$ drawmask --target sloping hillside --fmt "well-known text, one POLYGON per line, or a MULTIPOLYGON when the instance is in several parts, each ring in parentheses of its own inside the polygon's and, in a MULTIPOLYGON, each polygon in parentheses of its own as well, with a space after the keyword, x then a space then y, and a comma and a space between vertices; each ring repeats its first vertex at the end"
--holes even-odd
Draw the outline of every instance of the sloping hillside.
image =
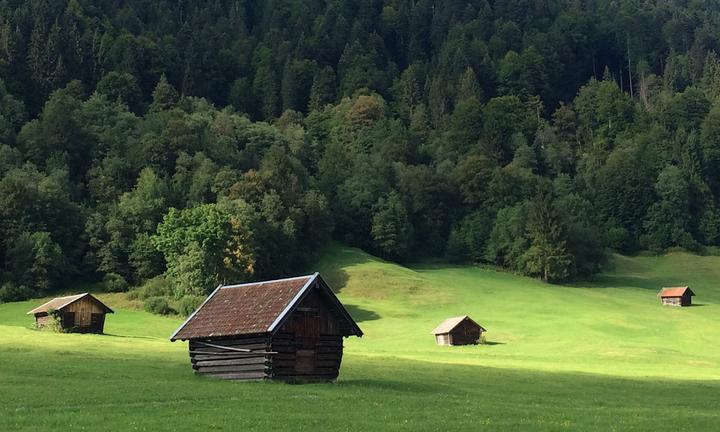
POLYGON ((363 340, 349 342, 350 348, 365 355, 398 356, 420 360, 557 371, 578 371, 631 376, 647 376, 685 378, 720 378, 720 330, 719 311, 720 287, 716 282, 720 258, 675 254, 663 257, 643 258, 615 257, 616 269, 591 283, 563 286, 551 285, 489 269, 470 267, 428 266, 409 269, 390 264, 351 248, 334 247, 320 264, 321 270, 340 291, 343 299, 358 309, 354 311, 367 335, 363 340), (445 317, 469 314, 487 329, 488 345, 473 347, 436 347, 429 332, 445 317), (662 308, 656 295, 661 286, 690 283, 697 294, 694 308, 662 308))
POLYGON ((32 330, 26 313, 36 302, 0 304, 0 384, 5 402, 0 406, 0 430, 30 430, 72 428, 88 430, 413 430, 584 430, 715 430, 720 422, 718 395, 720 391, 720 366, 717 290, 713 285, 713 258, 674 256, 658 258, 618 258, 615 272, 603 276, 591 286, 553 286, 488 269, 432 265, 409 269, 381 261, 355 249, 333 245, 318 266, 365 331, 363 339, 349 339, 338 384, 290 385, 274 383, 235 383, 195 377, 190 370, 185 343, 170 343, 166 338, 181 321, 120 308, 106 320, 107 335, 57 334, 32 330), (429 331, 444 317, 460 314, 470 314, 488 329, 488 344, 469 347, 437 347, 429 331), (696 307, 680 309, 660 307, 654 286, 672 274, 678 278, 666 284, 690 281, 698 294, 696 307))

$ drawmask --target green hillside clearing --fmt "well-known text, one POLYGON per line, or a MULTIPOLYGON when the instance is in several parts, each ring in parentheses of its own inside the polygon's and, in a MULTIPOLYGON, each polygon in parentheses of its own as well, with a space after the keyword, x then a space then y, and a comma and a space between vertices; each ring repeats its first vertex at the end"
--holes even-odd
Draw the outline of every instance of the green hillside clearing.
MULTIPOLYGON (((346 354, 338 383, 303 385, 225 382, 193 376, 184 343, 169 343, 167 338, 182 320, 155 316, 137 310, 121 309, 107 318, 106 335, 55 334, 30 330, 31 318, 24 313, 39 301, 0 305, 0 385, 5 403, 0 406, 0 430, 80 429, 86 430, 548 430, 714 430, 720 427, 720 287, 716 287, 720 258, 679 254, 646 258, 615 257, 615 269, 592 283, 563 286, 548 285, 489 269, 430 265, 407 269, 377 259, 352 248, 333 246, 317 266, 361 325, 365 337, 346 340, 346 354), (437 347, 430 332, 443 318, 468 313, 488 329, 486 345, 466 347, 437 347), (655 295, 660 286, 691 283, 698 306, 684 309, 661 307, 655 295)), ((113 293, 100 299, 129 305, 113 293)))

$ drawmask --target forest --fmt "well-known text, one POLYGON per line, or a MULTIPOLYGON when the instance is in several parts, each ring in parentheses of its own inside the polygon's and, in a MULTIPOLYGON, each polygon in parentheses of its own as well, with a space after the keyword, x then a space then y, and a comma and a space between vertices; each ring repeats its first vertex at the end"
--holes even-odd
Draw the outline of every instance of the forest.
POLYGON ((589 277, 603 267, 608 253, 661 252, 675 248, 705 253, 720 244, 720 57, 720 16, 699 1, 595 0, 217 0, 209 2, 154 0, 1 0, 0 5, 0 302, 52 294, 80 281, 101 282, 112 291, 142 285, 151 295, 172 297, 191 310, 216 284, 283 276, 305 269, 324 245, 333 239, 399 263, 433 259, 493 265, 551 282, 589 277))

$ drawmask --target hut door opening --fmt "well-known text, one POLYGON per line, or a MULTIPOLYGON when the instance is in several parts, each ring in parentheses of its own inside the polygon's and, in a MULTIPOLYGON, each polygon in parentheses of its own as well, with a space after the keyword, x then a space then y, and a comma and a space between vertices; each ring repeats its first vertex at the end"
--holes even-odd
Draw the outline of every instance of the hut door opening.
POLYGON ((65 328, 71 328, 75 326, 75 313, 73 312, 64 312, 62 316, 62 326, 65 328))
POLYGON ((104 314, 98 313, 93 313, 91 316, 91 328, 93 332, 96 332, 101 333, 103 328, 104 322, 104 314))
POLYGON ((315 370, 316 349, 320 339, 320 317, 317 309, 304 308, 297 311, 294 319, 295 335, 298 346, 296 353, 296 371, 300 373, 311 373, 315 370))

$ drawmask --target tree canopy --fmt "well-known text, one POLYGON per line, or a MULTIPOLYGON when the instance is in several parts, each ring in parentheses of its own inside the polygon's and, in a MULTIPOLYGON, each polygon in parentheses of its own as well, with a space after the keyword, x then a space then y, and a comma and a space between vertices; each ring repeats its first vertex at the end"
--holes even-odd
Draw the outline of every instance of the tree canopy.
POLYGON ((693 250, 720 245, 720 58, 720 15, 701 2, 501 1, 316 0, 183 2, 149 1, 28 0, 0 2, 0 301, 59 291, 72 280, 113 281, 113 286, 138 285, 163 274, 176 297, 198 298, 217 284, 286 275, 304 268, 331 238, 403 263, 432 257, 493 264, 547 280, 564 280, 596 273, 605 261, 605 251, 665 250, 677 247, 693 250))

